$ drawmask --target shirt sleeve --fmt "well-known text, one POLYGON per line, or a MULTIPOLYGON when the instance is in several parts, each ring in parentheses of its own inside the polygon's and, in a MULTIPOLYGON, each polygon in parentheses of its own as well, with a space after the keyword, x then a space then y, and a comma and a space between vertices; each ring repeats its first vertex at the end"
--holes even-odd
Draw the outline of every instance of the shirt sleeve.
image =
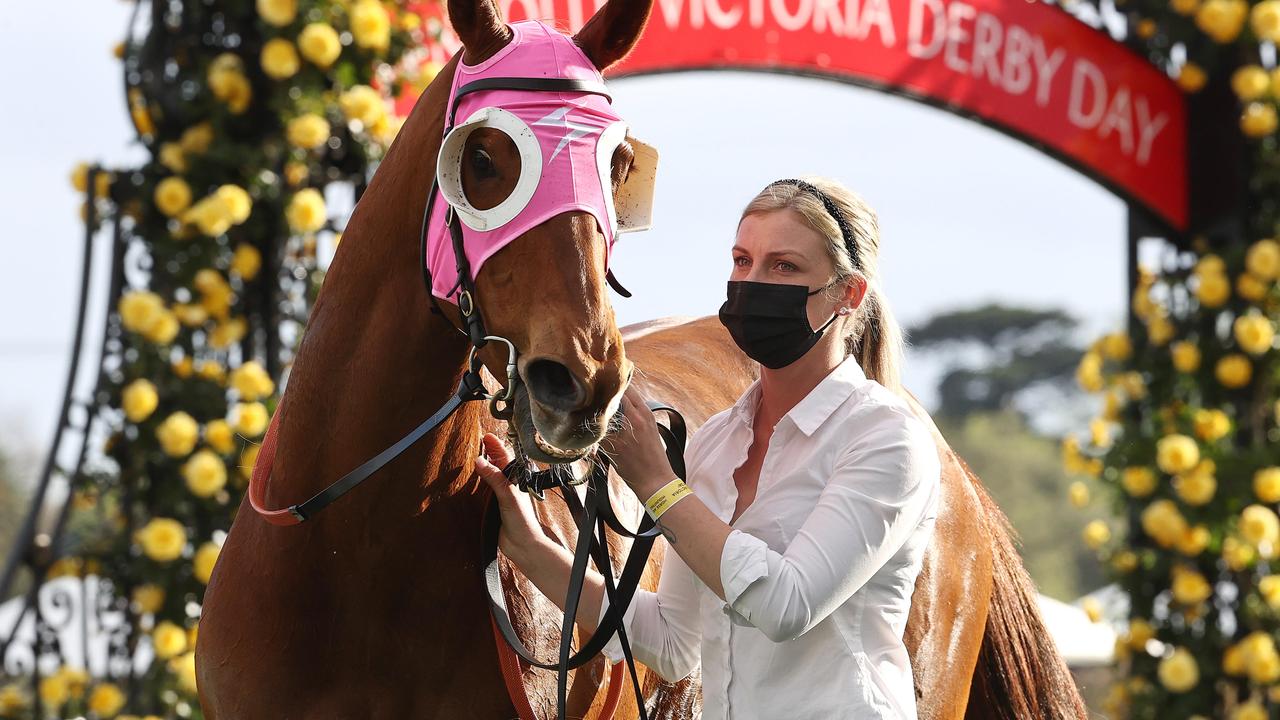
MULTIPOLYGON (((657 591, 638 590, 624 615, 623 620, 635 658, 669 682, 675 682, 689 675, 699 664, 701 637, 698 580, 678 554, 668 548, 665 554, 657 591)), ((620 640, 616 634, 601 651, 614 663, 621 661, 623 656, 620 640)), ((607 596, 601 603, 600 621, 604 618, 609 606, 607 596)))
POLYGON ((837 458, 831 478, 814 509, 784 553, 773 551, 763 540, 735 529, 727 538, 721 557, 721 577, 727 603, 734 611, 776 643, 802 636, 853 595, 901 548, 936 499, 941 469, 933 436, 922 422, 900 410, 891 415, 878 417, 877 429, 837 458))

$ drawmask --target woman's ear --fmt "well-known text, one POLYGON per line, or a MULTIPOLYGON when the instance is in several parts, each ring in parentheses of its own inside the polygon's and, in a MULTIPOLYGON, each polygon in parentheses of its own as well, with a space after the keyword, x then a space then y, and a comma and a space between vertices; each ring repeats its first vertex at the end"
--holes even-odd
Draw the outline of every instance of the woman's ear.
POLYGON ((843 306, 848 306, 851 310, 856 310, 861 304, 868 290, 868 284, 864 277, 854 274, 844 284, 845 293, 843 306))

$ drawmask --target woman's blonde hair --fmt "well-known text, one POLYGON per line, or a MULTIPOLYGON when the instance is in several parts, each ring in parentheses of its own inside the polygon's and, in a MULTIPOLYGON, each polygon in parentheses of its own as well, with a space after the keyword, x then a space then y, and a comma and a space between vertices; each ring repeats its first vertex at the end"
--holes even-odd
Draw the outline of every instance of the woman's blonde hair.
POLYGON ((904 348, 903 334, 886 301, 881 286, 878 267, 880 238, 876 213, 860 196, 834 180, 806 177, 805 181, 827 195, 839 208, 853 236, 856 258, 851 258, 839 226, 820 198, 793 184, 773 184, 765 188, 747 206, 741 217, 788 209, 795 211, 807 224, 827 240, 826 246, 835 271, 832 289, 851 277, 861 278, 867 284, 867 292, 860 306, 842 325, 846 356, 855 355, 866 375, 895 392, 901 392, 901 367, 904 348))

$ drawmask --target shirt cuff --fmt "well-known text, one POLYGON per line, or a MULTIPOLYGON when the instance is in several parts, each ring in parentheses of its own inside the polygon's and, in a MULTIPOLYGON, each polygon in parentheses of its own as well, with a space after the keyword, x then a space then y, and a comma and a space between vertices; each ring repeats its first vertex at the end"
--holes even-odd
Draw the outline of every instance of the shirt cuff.
POLYGON ((761 539, 738 530, 733 530, 726 539, 721 558, 720 574, 727 604, 745 616, 739 609, 734 606, 739 597, 756 581, 768 576, 769 572, 767 560, 768 545, 761 539))
MULTIPOLYGON (((625 659, 619 635, 616 631, 600 651, 609 659, 611 664, 615 664, 625 659)), ((627 630, 629 638, 637 603, 638 595, 642 592, 638 590, 632 601, 623 615, 622 627, 627 630)), ((600 613, 597 622, 597 628, 603 622, 610 605, 607 595, 602 597, 600 613)))

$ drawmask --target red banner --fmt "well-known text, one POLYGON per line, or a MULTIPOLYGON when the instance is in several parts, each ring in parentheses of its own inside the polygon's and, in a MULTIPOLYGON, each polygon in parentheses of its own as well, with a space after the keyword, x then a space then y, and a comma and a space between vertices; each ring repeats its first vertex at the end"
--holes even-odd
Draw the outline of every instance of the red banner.
MULTIPOLYGON (((1049 151, 1147 208, 1179 230, 1187 224, 1186 120, 1184 98, 1178 87, 1161 71, 1119 43, 1052 6, 1029 0, 656 0, 647 32, 632 55, 609 74, 613 77, 675 70, 743 68, 819 75, 903 92, 979 119, 1049 151)), ((577 29, 598 8, 598 0, 499 0, 500 9, 508 19, 553 18, 565 29, 577 29)), ((457 47, 451 37, 438 52, 448 53, 457 47)))

